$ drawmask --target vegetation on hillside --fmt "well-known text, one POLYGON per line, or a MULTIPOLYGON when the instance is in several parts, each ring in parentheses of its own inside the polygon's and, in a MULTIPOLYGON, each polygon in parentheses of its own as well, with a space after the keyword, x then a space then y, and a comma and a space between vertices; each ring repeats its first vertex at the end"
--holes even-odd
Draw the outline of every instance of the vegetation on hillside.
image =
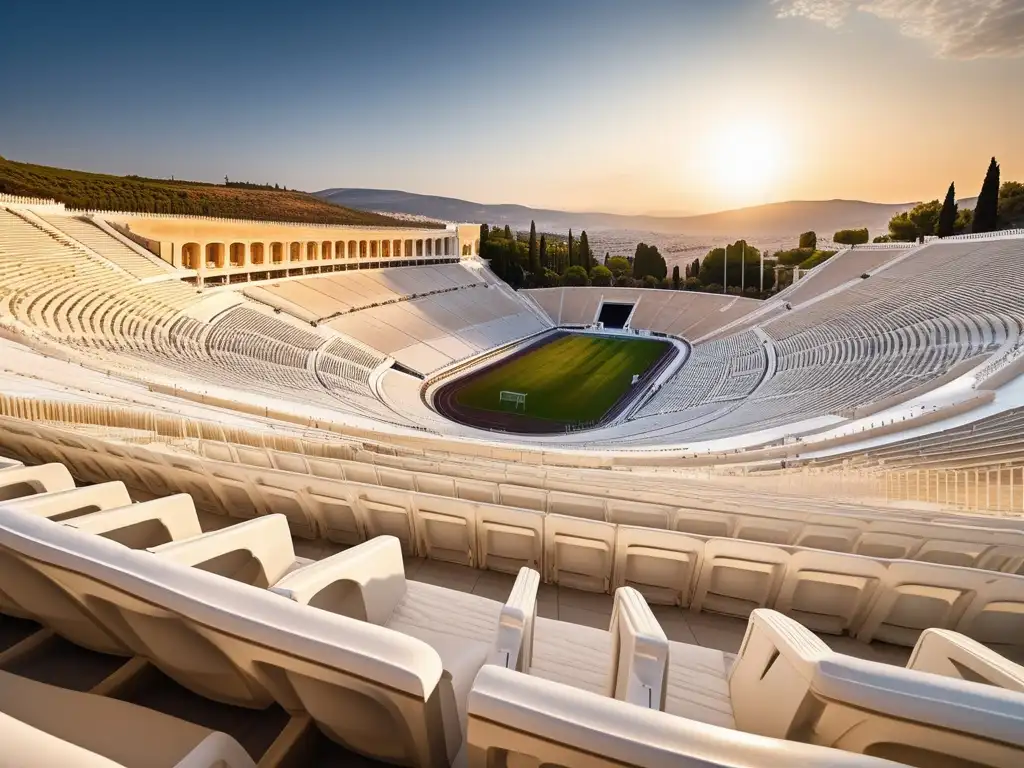
POLYGON ((996 159, 992 158, 988 167, 975 209, 959 209, 955 196, 955 186, 951 184, 942 203, 938 199, 918 204, 912 209, 896 215, 890 220, 888 234, 875 238, 874 242, 914 242, 929 236, 945 237, 968 233, 984 233, 1024 227, 1024 184, 1012 180, 1000 184, 1000 168, 996 159))
POLYGON ((401 227, 441 226, 403 221, 378 214, 340 207, 307 193, 247 182, 232 182, 226 178, 224 186, 199 182, 143 178, 138 176, 117 176, 56 168, 11 161, 0 157, 0 193, 37 198, 51 198, 72 208, 135 212, 209 216, 253 220, 282 221, 326 224, 401 227))

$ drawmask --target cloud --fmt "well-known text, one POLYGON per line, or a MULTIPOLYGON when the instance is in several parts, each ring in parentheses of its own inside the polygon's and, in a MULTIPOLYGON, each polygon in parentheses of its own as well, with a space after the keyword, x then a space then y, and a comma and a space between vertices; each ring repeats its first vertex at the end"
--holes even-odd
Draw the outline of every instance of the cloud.
POLYGON ((855 12, 867 13, 899 24, 901 33, 908 37, 922 39, 932 44, 939 56, 958 59, 995 58, 1010 58, 1024 56, 1024 0, 771 0, 780 18, 801 17, 820 22, 831 28, 838 28, 855 12))

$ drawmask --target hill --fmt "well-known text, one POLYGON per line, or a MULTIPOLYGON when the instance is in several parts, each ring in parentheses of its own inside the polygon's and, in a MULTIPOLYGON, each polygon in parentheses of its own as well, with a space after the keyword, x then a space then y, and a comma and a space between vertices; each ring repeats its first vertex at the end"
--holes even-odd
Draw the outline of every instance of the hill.
POLYGON ((891 216, 913 207, 914 203, 886 204, 844 200, 784 202, 695 216, 631 216, 596 212, 578 213, 508 204, 490 205, 452 198, 423 195, 390 190, 334 188, 315 193, 320 197, 349 207, 382 212, 420 215, 444 220, 482 222, 525 230, 533 219, 541 231, 564 231, 568 229, 649 231, 672 234, 708 235, 789 236, 809 229, 828 234, 840 229, 866 227, 873 232, 885 232, 891 216))
POLYGON ((132 176, 123 177, 22 163, 0 158, 0 193, 31 197, 52 198, 73 208, 210 216, 254 220, 285 221, 359 226, 424 227, 422 223, 404 221, 371 212, 346 208, 305 192, 280 190, 260 185, 234 184, 229 186, 187 181, 154 179, 132 176))

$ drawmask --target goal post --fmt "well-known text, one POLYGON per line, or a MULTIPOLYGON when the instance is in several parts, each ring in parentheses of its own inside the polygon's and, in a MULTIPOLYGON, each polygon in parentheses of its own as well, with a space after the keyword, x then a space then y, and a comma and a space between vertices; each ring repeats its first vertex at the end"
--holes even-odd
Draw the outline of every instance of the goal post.
POLYGON ((499 405, 502 406, 507 402, 512 403, 514 409, 518 411, 521 408, 525 413, 526 407, 526 393, 502 390, 499 395, 499 405))

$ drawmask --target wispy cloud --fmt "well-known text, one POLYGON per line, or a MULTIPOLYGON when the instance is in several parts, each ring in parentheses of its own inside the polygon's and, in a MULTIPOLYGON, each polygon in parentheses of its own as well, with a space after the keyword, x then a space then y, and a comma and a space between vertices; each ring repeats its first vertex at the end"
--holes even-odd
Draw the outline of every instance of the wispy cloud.
POLYGON ((861 12, 898 23, 903 35, 928 40, 940 56, 959 59, 1024 57, 1024 0, 772 0, 781 18, 802 17, 820 22, 832 28, 839 28, 853 12, 861 12))

